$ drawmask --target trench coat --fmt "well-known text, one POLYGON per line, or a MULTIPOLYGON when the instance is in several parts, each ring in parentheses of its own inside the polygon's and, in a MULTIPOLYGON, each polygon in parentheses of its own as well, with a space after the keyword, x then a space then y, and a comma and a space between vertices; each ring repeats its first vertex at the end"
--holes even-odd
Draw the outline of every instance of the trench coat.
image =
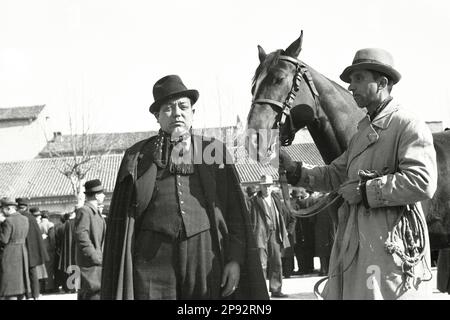
MULTIPOLYGON (((211 237, 217 246, 222 267, 232 259, 240 260, 240 282, 231 299, 268 299, 267 289, 252 232, 243 194, 242 194, 234 167, 226 159, 228 154, 223 144, 215 139, 205 140, 200 136, 194 135, 193 140, 195 158, 202 161, 195 161, 195 169, 199 173, 201 185, 205 194, 206 208, 211 227, 211 237), (212 148, 215 153, 215 159, 219 159, 223 164, 212 163, 208 165, 201 155, 212 148), (245 253, 242 257, 232 257, 234 251, 245 253)), ((101 298, 108 300, 134 300, 133 271, 133 245, 135 230, 135 222, 149 205, 155 183, 157 169, 153 156, 155 149, 156 136, 139 142, 126 151, 119 170, 111 202, 103 261, 102 290, 101 298)))
POLYGON ((385 174, 366 182, 366 192, 369 209, 362 203, 350 205, 345 201, 338 211, 338 227, 330 259, 329 278, 322 294, 327 299, 427 299, 431 293, 432 286, 430 281, 430 251, 426 224, 424 235, 426 241, 424 258, 413 270, 415 278, 411 290, 405 286, 401 260, 398 255, 389 253, 384 249, 387 238, 404 251, 403 239, 392 235, 400 233, 402 225, 398 222, 407 205, 416 203, 421 216, 424 220, 419 201, 432 198, 437 186, 437 172, 436 157, 431 133, 425 123, 414 118, 404 111, 396 101, 392 100, 371 123, 367 115, 359 122, 357 132, 352 138, 346 151, 328 166, 303 166, 300 180, 298 185, 325 192, 339 189, 340 185, 347 181, 359 181, 358 170, 376 170, 385 174))
POLYGON ((80 274, 81 278, 79 295, 80 299, 88 299, 92 296, 100 293, 102 266, 103 249, 105 237, 106 225, 105 220, 97 209, 87 201, 84 206, 76 210, 75 227, 76 255, 77 262, 80 269, 80 274))
POLYGON ((29 223, 27 218, 18 213, 14 213, 6 218, 4 222, 0 224, 0 244, 4 246, 3 251, 0 256, 0 297, 15 296, 25 294, 31 291, 29 275, 28 274, 28 254, 25 242, 29 227, 29 223))

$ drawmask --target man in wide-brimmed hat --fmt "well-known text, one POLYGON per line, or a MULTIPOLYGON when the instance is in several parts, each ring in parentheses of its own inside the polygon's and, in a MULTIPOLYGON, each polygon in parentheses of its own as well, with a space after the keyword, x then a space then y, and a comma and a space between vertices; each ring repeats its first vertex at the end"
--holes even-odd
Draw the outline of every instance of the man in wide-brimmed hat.
POLYGON ((264 273, 269 280, 269 289, 272 298, 283 298, 288 296, 282 292, 283 265, 282 260, 283 255, 293 256, 293 251, 289 241, 287 227, 294 233, 295 227, 295 220, 277 193, 273 191, 272 185, 274 184, 272 176, 268 175, 262 175, 259 182, 260 190, 256 196, 251 199, 250 212, 251 217, 261 262, 264 273))
POLYGON ((119 171, 109 212, 102 286, 102 299, 220 299, 232 296, 238 299, 263 299, 267 297, 264 279, 256 252, 243 196, 234 169, 228 161, 227 150, 221 142, 192 134, 194 106, 200 96, 196 89, 188 89, 178 75, 168 75, 157 81, 153 88, 154 101, 149 110, 156 118, 160 126, 158 135, 139 142, 126 151, 119 171))
POLYGON ((100 292, 102 268, 103 251, 106 229, 106 223, 98 207, 103 204, 105 197, 103 186, 99 179, 94 179, 86 182, 84 186, 86 198, 84 205, 76 210, 75 227, 74 231, 75 235, 77 262, 81 272, 80 290, 78 292, 78 300, 100 300, 100 292))
POLYGON ((323 293, 325 299, 426 299, 431 292, 432 287, 430 269, 430 249, 428 241, 428 232, 424 216, 419 202, 433 197, 437 186, 437 174, 436 155, 430 130, 425 123, 409 114, 391 95, 392 88, 402 78, 394 65, 392 55, 383 49, 368 48, 357 51, 351 65, 342 72, 341 79, 347 82, 358 106, 367 109, 367 115, 359 122, 356 133, 352 138, 346 151, 329 165, 312 167, 291 160, 287 153, 281 151, 281 164, 286 169, 289 183, 314 190, 327 191, 337 190, 345 201, 338 211, 339 222, 329 264, 329 279, 323 293))

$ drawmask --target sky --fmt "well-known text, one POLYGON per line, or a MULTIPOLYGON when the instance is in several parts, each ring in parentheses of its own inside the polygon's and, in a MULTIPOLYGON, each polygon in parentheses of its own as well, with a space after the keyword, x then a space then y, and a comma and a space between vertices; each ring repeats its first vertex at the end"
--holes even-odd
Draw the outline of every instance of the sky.
POLYGON ((393 96, 419 117, 427 121, 442 121, 450 128, 450 2, 446 0, 379 0, 375 1, 359 0, 256 0, 191 0, 187 1, 175 0, 155 1, 131 0, 0 0, 0 108, 45 104, 52 131, 70 132, 69 118, 73 119, 73 131, 106 132, 121 132, 155 130, 159 125, 147 109, 153 101, 152 88, 157 79, 169 74, 179 74, 187 87, 199 90, 200 98, 196 105, 195 128, 234 125, 238 115, 245 121, 251 102, 251 80, 258 63, 258 43, 268 53, 278 49, 284 49, 304 31, 303 48, 299 58, 324 75, 347 88, 338 76, 351 63, 357 49, 369 47, 379 47, 390 51, 403 78, 394 88, 393 96))

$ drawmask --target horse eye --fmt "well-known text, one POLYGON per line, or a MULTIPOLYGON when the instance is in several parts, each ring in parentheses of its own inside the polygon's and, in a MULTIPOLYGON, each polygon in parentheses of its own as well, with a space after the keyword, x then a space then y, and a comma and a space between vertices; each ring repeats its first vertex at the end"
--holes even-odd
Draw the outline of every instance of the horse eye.
POLYGON ((275 79, 275 83, 277 84, 281 84, 285 78, 286 77, 279 77, 275 79))

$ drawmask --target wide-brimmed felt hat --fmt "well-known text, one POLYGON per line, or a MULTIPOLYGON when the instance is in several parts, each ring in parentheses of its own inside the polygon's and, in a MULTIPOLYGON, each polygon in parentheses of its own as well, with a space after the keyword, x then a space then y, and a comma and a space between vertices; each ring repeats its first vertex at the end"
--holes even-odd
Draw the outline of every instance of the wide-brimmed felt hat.
POLYGON ((104 190, 100 180, 98 179, 94 179, 86 182, 84 186, 85 188, 85 189, 84 193, 87 194, 98 193, 102 193, 104 190))
POLYGON ((161 105, 168 100, 172 98, 185 96, 192 100, 192 106, 198 100, 199 94, 198 90, 192 89, 188 89, 183 83, 181 79, 178 75, 169 75, 162 78, 155 83, 153 89, 154 103, 150 106, 149 111, 152 113, 158 112, 161 105))
POLYGON ((273 184, 273 179, 271 175, 262 175, 260 179, 259 184, 264 185, 269 185, 273 184))
POLYGON ((17 206, 17 202, 10 198, 6 197, 5 197, 0 200, 0 207, 13 206, 17 206))
POLYGON ((345 69, 340 76, 341 80, 347 83, 351 82, 350 78, 350 74, 357 69, 361 70, 372 70, 377 71, 386 75, 392 79, 395 85, 401 78, 401 74, 394 68, 394 61, 392 55, 384 49, 374 48, 366 48, 357 51, 353 60, 352 64, 345 69))

